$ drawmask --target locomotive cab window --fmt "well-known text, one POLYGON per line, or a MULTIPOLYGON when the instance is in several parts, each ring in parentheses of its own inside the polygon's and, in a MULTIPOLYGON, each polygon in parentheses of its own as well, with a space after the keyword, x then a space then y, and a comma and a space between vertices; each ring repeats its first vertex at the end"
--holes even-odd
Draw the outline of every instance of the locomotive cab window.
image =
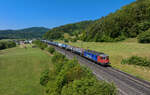
POLYGON ((106 58, 107 57, 103 57, 101 58, 105 60, 106 58))
POLYGON ((101 57, 101 59, 106 60, 108 60, 110 58, 107 56, 103 57, 101 57))

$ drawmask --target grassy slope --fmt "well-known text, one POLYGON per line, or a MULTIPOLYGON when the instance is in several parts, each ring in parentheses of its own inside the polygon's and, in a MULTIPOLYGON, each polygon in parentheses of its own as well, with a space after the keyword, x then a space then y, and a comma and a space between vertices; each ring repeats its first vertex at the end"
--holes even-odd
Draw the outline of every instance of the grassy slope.
MULTIPOLYGON (((109 55, 110 57, 110 61, 112 64, 112 66, 126 72, 131 74, 137 77, 150 81, 150 68, 141 67, 137 66, 129 65, 124 65, 120 64, 122 59, 123 58, 130 57, 128 56, 136 55, 144 57, 150 58, 150 44, 140 44, 136 42, 136 39, 129 39, 123 42, 113 43, 104 43, 88 42, 83 42, 82 45, 84 48, 88 48, 87 47, 92 50, 97 50, 95 51, 103 52, 109 55)), ((76 46, 81 47, 81 42, 78 42, 74 43, 69 43, 72 45, 76 46)))
POLYGON ((18 47, 17 48, 13 48, 1 51, 0 52, 0 95, 43 95, 44 91, 42 87, 40 86, 39 81, 41 72, 46 68, 49 68, 50 56, 39 49, 35 48, 30 48, 26 49, 18 47))

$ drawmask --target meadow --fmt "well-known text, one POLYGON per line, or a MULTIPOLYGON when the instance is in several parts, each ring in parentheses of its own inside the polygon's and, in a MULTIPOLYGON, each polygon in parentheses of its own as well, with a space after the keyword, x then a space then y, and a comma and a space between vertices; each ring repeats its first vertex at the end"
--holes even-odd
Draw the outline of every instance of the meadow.
POLYGON ((150 81, 150 68, 137 66, 133 65, 121 64, 122 59, 125 58, 135 55, 148 58, 149 60, 150 58, 150 44, 139 44, 136 39, 127 39, 127 40, 120 42, 107 43, 97 42, 82 42, 66 43, 68 44, 79 47, 83 47, 82 48, 94 50, 99 52, 103 52, 109 55, 110 57, 111 66, 120 70, 128 73, 137 77, 145 80, 150 81))
POLYGON ((14 48, 2 50, 0 52, 0 95, 44 95, 44 88, 40 85, 40 81, 41 71, 42 73, 45 69, 49 69, 50 67, 50 57, 48 53, 46 53, 41 50, 37 48, 31 48, 31 46, 27 46, 29 47, 26 49, 22 47, 19 46, 14 48))

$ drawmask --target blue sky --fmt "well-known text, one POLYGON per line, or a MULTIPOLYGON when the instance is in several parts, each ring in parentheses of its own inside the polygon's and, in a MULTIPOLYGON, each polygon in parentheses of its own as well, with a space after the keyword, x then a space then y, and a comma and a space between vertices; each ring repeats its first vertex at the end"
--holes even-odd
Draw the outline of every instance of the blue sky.
POLYGON ((86 20, 94 20, 106 15, 112 12, 114 12, 118 9, 119 9, 123 6, 129 4, 136 0, 0 0, 0 29, 18 29, 30 27, 36 27, 41 26, 45 27, 50 28, 66 24, 86 20))

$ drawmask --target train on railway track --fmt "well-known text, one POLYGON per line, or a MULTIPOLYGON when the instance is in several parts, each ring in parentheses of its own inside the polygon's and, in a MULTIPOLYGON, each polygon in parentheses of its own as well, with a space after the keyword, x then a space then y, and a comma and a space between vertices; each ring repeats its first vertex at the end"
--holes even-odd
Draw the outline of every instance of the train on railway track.
POLYGON ((92 51, 94 50, 85 49, 73 46, 61 43, 49 41, 47 40, 42 40, 42 42, 49 44, 47 45, 52 45, 66 50, 77 54, 84 57, 97 63, 98 64, 105 66, 109 66, 110 64, 109 60, 109 56, 107 54, 100 52, 92 51))

